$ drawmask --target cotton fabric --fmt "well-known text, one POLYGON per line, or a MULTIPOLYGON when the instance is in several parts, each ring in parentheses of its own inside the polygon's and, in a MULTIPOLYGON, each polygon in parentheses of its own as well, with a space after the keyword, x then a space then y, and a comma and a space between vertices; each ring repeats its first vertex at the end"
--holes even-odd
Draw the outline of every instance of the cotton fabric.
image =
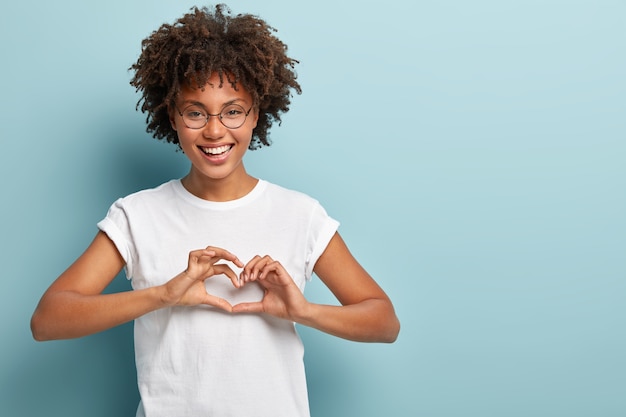
MULTIPOLYGON (((304 348, 292 322, 261 314, 233 314, 208 306, 164 308, 144 315, 135 321, 135 353, 141 402, 137 412, 137 417, 195 417, 204 416, 309 417, 309 409, 303 360, 304 348)), ((313 273, 314 266, 340 224, 328 215, 318 201, 304 194, 261 180, 249 194, 234 201, 214 202, 201 199, 188 192, 179 180, 172 180, 156 188, 138 192, 115 201, 98 227, 110 237, 126 262, 125 269, 134 290, 163 284, 187 268, 188 252, 210 246, 220 247, 235 254, 244 264, 256 255, 268 255, 282 264, 302 291, 313 273)), ((238 290, 225 275, 210 277, 204 282, 208 292, 225 299, 233 305, 243 302, 261 300, 263 291, 256 282, 238 290)), ((223 260, 238 274, 242 271, 231 263, 223 260)))

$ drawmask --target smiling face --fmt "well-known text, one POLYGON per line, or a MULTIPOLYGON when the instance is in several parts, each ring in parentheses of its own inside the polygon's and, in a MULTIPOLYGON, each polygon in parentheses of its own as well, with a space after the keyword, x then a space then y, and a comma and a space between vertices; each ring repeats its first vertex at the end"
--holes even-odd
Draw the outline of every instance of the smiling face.
MULTIPOLYGON (((190 174, 183 180, 183 184, 193 193, 205 199, 208 188, 214 191, 220 186, 224 194, 236 195, 247 192, 252 179, 246 172, 242 162, 243 157, 250 144, 252 134, 258 120, 258 113, 249 93, 240 86, 236 91, 226 79, 220 88, 219 74, 211 74, 206 85, 201 88, 195 88, 185 85, 176 101, 176 108, 170 110, 171 123, 178 136, 180 145, 185 154, 191 162, 190 174), (250 110, 242 125, 236 129, 228 128, 220 121, 219 114, 225 111, 224 116, 228 115, 228 108, 233 105, 238 105, 246 111, 250 110), (210 113, 208 121, 204 127, 197 129, 189 128, 183 119, 182 111, 188 119, 210 113)), ((225 117, 224 121, 229 124, 225 117)))

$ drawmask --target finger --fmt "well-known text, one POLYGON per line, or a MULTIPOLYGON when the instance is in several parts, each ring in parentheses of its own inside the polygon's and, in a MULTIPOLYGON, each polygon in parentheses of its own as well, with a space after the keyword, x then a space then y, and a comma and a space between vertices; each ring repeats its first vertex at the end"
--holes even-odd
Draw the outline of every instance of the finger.
POLYGON ((216 247, 208 246, 205 250, 214 252, 214 258, 219 259, 230 261, 236 265, 237 267, 242 268, 244 265, 238 258, 237 256, 226 250, 221 248, 216 247))
POLYGON ((250 260, 249 260, 243 268, 241 275, 242 280, 246 282, 249 281, 250 275, 251 277, 252 270, 256 264, 258 262, 261 260, 261 256, 256 255, 250 260))
MULTIPOLYGON (((222 264, 217 264, 213 266, 214 274, 211 276, 223 274, 227 276, 231 281, 236 288, 240 288, 243 284, 240 281, 238 277, 232 269, 228 265, 222 264)), ((208 275, 205 279, 210 277, 208 275)))
POLYGON ((225 311, 232 312, 232 307, 230 303, 224 299, 210 294, 207 294, 203 303, 204 304, 212 306, 220 309, 225 311))
POLYGON ((267 255, 263 257, 259 257, 257 254, 246 266, 247 271, 245 277, 247 281, 254 281, 258 279, 259 274, 269 263, 273 262, 273 259, 267 255))
POLYGON ((265 265, 262 270, 260 270, 258 275, 258 279, 261 280, 265 279, 268 275, 268 274, 273 272, 278 276, 282 276, 283 272, 286 272, 280 263, 280 262, 276 261, 272 261, 265 265))
POLYGON ((195 262, 196 263, 200 262, 203 258, 213 258, 216 254, 216 252, 212 250, 205 249, 201 249, 199 250, 194 250, 189 253, 189 261, 195 262))
POLYGON ((188 266, 186 270, 194 279, 201 279, 205 278, 197 275, 201 275, 200 270, 205 268, 200 266, 201 264, 208 263, 212 265, 217 259, 212 263, 211 261, 216 253, 211 250, 202 249, 191 251, 188 256, 188 266))

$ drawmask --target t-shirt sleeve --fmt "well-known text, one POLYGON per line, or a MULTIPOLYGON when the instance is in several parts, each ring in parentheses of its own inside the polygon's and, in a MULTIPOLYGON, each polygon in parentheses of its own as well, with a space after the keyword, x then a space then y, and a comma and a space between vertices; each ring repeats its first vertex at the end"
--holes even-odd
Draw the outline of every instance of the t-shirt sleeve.
POLYGON ((109 209, 105 218, 97 223, 97 227, 106 234, 114 243, 125 262, 125 271, 128 279, 133 278, 133 268, 135 256, 135 252, 131 237, 131 235, 127 213, 124 208, 123 199, 118 199, 109 209))
POLYGON ((317 201, 312 211, 309 225, 307 258, 305 270, 305 276, 307 280, 311 279, 314 267, 317 261, 324 251, 337 230, 339 226, 339 222, 329 216, 325 210, 317 201))

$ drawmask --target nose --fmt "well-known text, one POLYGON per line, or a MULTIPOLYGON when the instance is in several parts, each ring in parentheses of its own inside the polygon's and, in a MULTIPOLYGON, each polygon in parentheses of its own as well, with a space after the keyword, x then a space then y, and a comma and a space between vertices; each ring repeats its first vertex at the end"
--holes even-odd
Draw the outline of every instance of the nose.
POLYGON ((207 122, 203 129, 203 136, 207 139, 218 139, 224 136, 224 135, 227 130, 228 129, 224 126, 219 118, 219 115, 209 115, 207 122))

